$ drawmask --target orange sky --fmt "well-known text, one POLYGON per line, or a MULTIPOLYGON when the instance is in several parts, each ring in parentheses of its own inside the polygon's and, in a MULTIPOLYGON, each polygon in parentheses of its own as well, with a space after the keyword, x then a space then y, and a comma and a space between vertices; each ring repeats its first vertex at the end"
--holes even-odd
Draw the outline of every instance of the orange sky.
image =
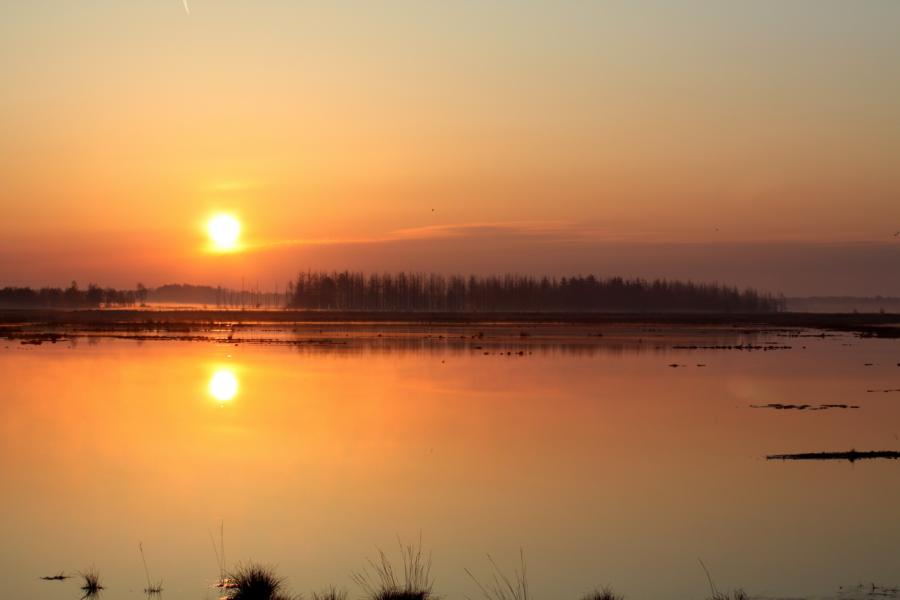
POLYGON ((385 6, 269 0, 193 0, 189 16, 177 0, 5 3, 0 9, 0 54, 5 57, 0 89, 0 284, 61 284, 74 277, 114 285, 178 280, 233 285, 241 276, 281 282, 300 268, 428 269, 476 271, 485 269, 572 271, 711 278, 801 293, 900 293, 883 269, 900 262, 900 141, 900 5, 889 0, 854 6, 838 1, 727 3, 452 3, 393 2, 385 6), (241 216, 247 250, 240 257, 204 254, 203 221, 220 209, 241 216), (736 247, 740 258, 710 267, 685 248, 700 244, 715 258, 736 247), (829 272, 836 246, 844 249, 846 273, 829 272), (782 264, 800 258, 803 285, 782 264))

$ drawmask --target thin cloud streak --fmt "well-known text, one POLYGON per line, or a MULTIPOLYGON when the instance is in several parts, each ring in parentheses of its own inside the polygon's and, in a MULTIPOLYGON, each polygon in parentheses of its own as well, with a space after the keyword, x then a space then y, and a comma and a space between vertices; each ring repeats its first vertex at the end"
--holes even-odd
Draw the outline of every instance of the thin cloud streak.
POLYGON ((280 283, 299 270, 357 270, 365 272, 410 271, 484 275, 508 272, 558 276, 593 273, 604 276, 683 279, 747 286, 793 296, 836 295, 869 296, 900 296, 900 281, 891 276, 900 262, 900 242, 782 241, 723 242, 647 241, 646 233, 631 240, 595 235, 582 241, 557 242, 576 239, 591 228, 543 222, 492 223, 419 227, 400 230, 377 236, 281 243, 245 244, 249 251, 215 255, 190 249, 192 236, 173 237, 162 232, 84 232, 60 236, 52 244, 28 231, 0 239, 0 270, 3 285, 67 285, 73 278, 83 284, 92 281, 117 287, 133 286, 136 280, 154 286, 175 281, 214 285, 239 286, 242 277, 280 283))
POLYGON ((511 237, 528 237, 536 241, 559 242, 600 242, 633 241, 653 236, 647 232, 617 233, 591 226, 564 221, 494 221, 457 224, 446 224, 397 229, 381 235, 335 238, 304 238, 246 244, 245 249, 261 249, 278 247, 380 244, 419 240, 432 240, 479 237, 487 235, 511 237))
POLYGON ((701 241, 675 237, 658 232, 641 230, 623 232, 590 224, 559 220, 518 220, 514 221, 487 221, 430 225, 392 230, 383 234, 349 237, 300 238, 266 241, 246 242, 242 249, 247 251, 297 247, 380 245, 414 241, 485 238, 522 239, 535 244, 579 245, 623 244, 716 245, 720 246, 777 243, 784 244, 870 244, 876 241, 856 233, 850 233, 830 239, 812 236, 777 234, 758 239, 740 238, 718 239, 718 232, 701 241))

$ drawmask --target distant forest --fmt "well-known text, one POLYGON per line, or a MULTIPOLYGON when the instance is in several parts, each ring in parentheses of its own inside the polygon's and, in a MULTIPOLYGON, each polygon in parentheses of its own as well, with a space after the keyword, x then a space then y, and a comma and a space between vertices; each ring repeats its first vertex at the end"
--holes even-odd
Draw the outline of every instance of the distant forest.
POLYGON ((661 280, 624 279, 619 277, 601 279, 592 275, 555 278, 514 275, 470 277, 415 273, 369 274, 345 272, 303 272, 288 287, 288 307, 300 309, 461 312, 561 312, 642 311, 772 312, 784 309, 784 300, 749 289, 745 290, 714 284, 661 280))
POLYGON ((146 287, 139 283, 134 290, 118 290, 111 288, 103 288, 95 284, 91 284, 85 289, 80 288, 74 280, 67 288, 58 288, 46 287, 38 289, 27 287, 7 287, 0 289, 0 308, 94 308, 102 306, 132 306, 145 303, 150 292, 146 287))
POLYGON ((72 309, 134 306, 172 303, 223 308, 284 308, 316 310, 419 312, 693 312, 773 312, 785 309, 785 299, 751 290, 719 285, 677 281, 612 278, 601 279, 592 275, 555 278, 514 275, 470 277, 418 273, 368 274, 357 272, 313 272, 299 273, 296 280, 288 284, 286 292, 261 292, 257 289, 234 290, 220 287, 170 284, 150 289, 139 283, 133 290, 118 290, 90 284, 84 289, 73 282, 66 288, 7 287, 0 289, 0 308, 53 308, 72 309))
POLYGON ((49 308, 76 309, 110 307, 128 307, 141 306, 149 303, 160 304, 178 304, 212 306, 223 308, 284 308, 286 301, 285 295, 272 292, 261 292, 257 289, 235 290, 219 287, 184 284, 169 284, 149 289, 139 282, 133 290, 119 290, 112 288, 104 288, 92 283, 81 289, 74 280, 67 288, 46 287, 38 289, 27 287, 10 287, 0 288, 0 308, 49 308))

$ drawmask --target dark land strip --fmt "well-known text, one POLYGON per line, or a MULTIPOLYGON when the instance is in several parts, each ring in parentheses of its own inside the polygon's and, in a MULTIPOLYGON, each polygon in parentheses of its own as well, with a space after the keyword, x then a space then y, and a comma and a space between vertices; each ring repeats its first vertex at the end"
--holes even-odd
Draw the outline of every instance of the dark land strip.
POLYGON ((750 405, 751 408, 769 409, 780 410, 819 411, 835 409, 859 409, 859 405, 837 404, 821 404, 817 405, 803 404, 792 404, 771 403, 763 405, 750 405))
MULTIPOLYGON (((274 310, 152 310, 108 309, 64 310, 38 309, 0 309, 0 324, 97 327, 142 328, 207 326, 214 323, 227 324, 264 324, 343 323, 456 325, 507 324, 513 325, 546 324, 594 326, 613 325, 707 326, 761 329, 814 329, 851 332, 864 337, 900 338, 900 314, 830 314, 781 312, 775 313, 710 313, 688 312, 681 313, 507 312, 417 312, 274 310)), ((796 331, 792 335, 801 336, 808 332, 796 331)))
POLYGON ((824 452, 770 455, 766 456, 766 460, 814 460, 818 461, 835 460, 846 460, 850 462, 854 462, 859 460, 878 459, 896 459, 900 458, 900 452, 896 451, 861 451, 852 450, 841 452, 824 452))

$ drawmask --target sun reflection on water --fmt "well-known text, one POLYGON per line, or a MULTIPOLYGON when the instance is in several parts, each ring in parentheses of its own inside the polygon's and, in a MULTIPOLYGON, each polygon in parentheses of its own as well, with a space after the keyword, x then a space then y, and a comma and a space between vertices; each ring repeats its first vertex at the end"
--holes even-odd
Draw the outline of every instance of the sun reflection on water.
POLYGON ((237 394, 239 390, 239 383, 237 377, 231 369, 225 368, 219 368, 213 374, 210 379, 208 386, 209 394, 215 399, 220 402, 226 402, 232 400, 237 394))

